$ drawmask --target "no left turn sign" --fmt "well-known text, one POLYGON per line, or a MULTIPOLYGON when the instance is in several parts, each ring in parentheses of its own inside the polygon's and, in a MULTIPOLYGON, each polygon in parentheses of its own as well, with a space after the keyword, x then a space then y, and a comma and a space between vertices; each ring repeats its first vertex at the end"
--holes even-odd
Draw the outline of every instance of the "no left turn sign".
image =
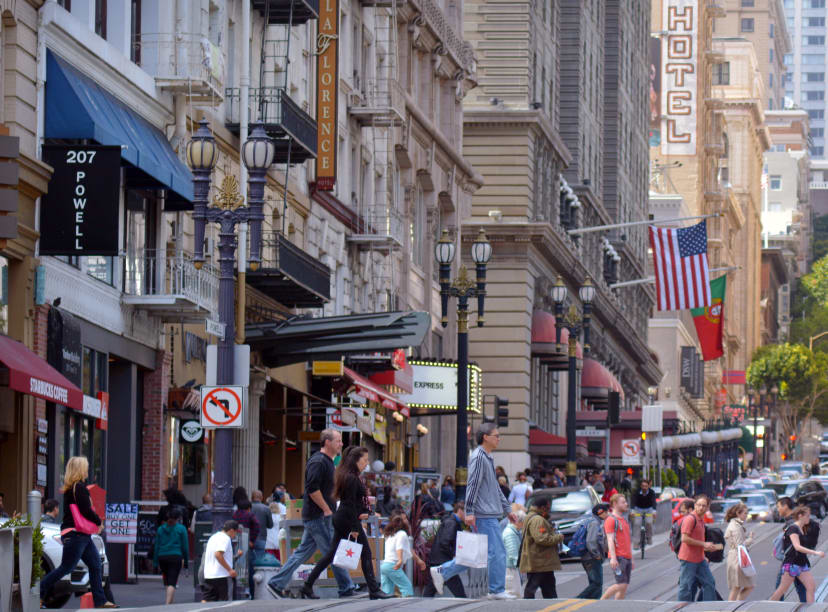
POLYGON ((201 386, 201 426, 211 428, 240 428, 244 426, 244 399, 246 395, 244 386, 201 386))

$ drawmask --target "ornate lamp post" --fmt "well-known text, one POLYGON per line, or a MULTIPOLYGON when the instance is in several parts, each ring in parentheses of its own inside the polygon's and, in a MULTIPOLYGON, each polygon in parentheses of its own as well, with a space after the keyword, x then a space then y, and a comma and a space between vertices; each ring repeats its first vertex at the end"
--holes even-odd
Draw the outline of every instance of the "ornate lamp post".
POLYGON ((441 238, 435 246, 435 258, 439 265, 439 278, 441 293, 442 326, 446 328, 448 321, 447 317, 449 296, 458 299, 457 313, 458 317, 458 368, 456 461, 455 482, 457 499, 464 499, 467 480, 468 442, 467 434, 468 374, 468 302, 470 297, 478 297, 477 326, 484 326, 484 309, 486 274, 486 267, 492 255, 492 248, 482 228, 471 248, 471 255, 476 267, 476 281, 469 278, 467 268, 461 265, 457 278, 452 282, 450 278, 450 268, 455 256, 456 246, 449 237, 448 230, 443 230, 441 238))
POLYGON ((566 327, 569 332, 568 343, 568 403, 566 429, 567 441, 567 485, 572 486, 577 485, 577 468, 575 434, 576 428, 577 342, 582 330, 584 335, 583 354, 586 358, 590 348, 589 339, 592 303, 595 295, 595 288, 590 278, 586 278, 583 285, 579 289, 579 297, 583 305, 583 314, 579 315, 573 303, 566 315, 562 317, 564 301, 569 293, 560 276, 551 290, 552 298, 555 303, 556 333, 556 343, 560 348, 561 327, 566 327))
MULTIPOLYGON (((242 157, 250 176, 250 191, 249 206, 245 207, 236 177, 229 175, 224 178, 212 205, 208 207, 210 176, 217 159, 218 150, 206 120, 201 120, 199 128, 187 146, 187 158, 194 175, 195 266, 200 268, 204 260, 203 247, 206 224, 212 222, 219 224, 219 320, 224 326, 224 337, 218 342, 217 359, 217 385, 227 385, 235 383, 233 371, 235 336, 235 278, 234 274, 235 254, 235 226, 241 223, 249 223, 251 240, 251 268, 255 269, 260 261, 264 176, 273 159, 275 146, 260 125, 253 126, 250 137, 243 146, 242 157)), ((231 517, 232 503, 232 447, 233 431, 219 428, 215 436, 213 496, 214 500, 213 523, 214 529, 220 529, 225 521, 231 517)))

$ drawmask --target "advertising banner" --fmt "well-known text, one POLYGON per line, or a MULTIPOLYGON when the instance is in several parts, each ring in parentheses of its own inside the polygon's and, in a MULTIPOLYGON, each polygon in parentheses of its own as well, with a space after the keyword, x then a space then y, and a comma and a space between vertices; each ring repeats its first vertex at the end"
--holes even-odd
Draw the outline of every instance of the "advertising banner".
POLYGON ((318 29, 316 54, 317 58, 317 148, 316 175, 317 189, 329 191, 333 190, 336 179, 338 79, 338 37, 339 9, 338 0, 321 0, 319 7, 318 29))

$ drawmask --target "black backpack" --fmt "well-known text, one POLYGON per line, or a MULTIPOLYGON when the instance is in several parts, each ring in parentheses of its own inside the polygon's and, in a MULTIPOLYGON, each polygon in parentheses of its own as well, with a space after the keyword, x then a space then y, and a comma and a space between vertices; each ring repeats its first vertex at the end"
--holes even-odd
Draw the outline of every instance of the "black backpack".
POLYGON ((682 519, 678 520, 672 524, 670 534, 669 541, 670 549, 677 555, 678 555, 682 540, 681 528, 681 524, 684 517, 682 519))
POLYGON ((801 539, 801 542, 804 547, 815 549, 818 543, 820 532, 820 523, 812 518, 808 526, 807 533, 804 533, 801 539))
POLYGON ((709 527, 705 524, 705 541, 714 543, 715 544, 719 544, 723 547, 720 550, 706 551, 705 555, 708 561, 714 563, 721 563, 724 559, 724 548, 725 540, 723 532, 719 528, 709 527))

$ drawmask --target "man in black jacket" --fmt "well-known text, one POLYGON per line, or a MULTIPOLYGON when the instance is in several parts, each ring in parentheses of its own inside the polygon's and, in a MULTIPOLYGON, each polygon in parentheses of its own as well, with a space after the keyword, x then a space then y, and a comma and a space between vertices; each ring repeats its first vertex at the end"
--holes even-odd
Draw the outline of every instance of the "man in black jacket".
MULTIPOLYGON (((430 567, 439 566, 455 557, 457 533, 463 529, 465 514, 463 501, 456 501, 453 506, 453 512, 446 513, 434 538, 427 561, 430 567)), ((445 587, 449 588, 454 597, 465 598, 466 596, 460 575, 455 575, 445 581, 445 587)), ((430 579, 423 589, 423 597, 434 597, 436 590, 430 579)))
MULTIPOLYGON (((646 479, 641 479, 639 486, 639 490, 633 493, 630 500, 631 514, 641 516, 633 516, 632 534, 638 534, 640 527, 639 521, 644 518, 646 527, 646 537, 648 546, 652 544, 652 524, 656 515, 657 503, 655 492, 650 487, 650 482, 646 479)), ((636 535, 633 539, 633 548, 637 550, 639 547, 639 539, 636 535)))

